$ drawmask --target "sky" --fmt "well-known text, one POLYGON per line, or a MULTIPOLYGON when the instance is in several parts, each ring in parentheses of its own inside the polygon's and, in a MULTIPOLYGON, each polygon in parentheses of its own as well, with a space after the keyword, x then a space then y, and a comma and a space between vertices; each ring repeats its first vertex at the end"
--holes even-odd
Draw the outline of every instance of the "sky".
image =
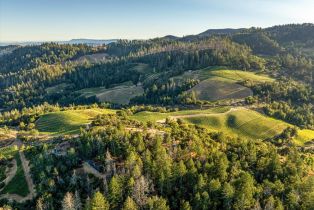
POLYGON ((145 39, 164 36, 169 34, 179 36, 197 34, 211 28, 223 28, 266 27, 277 25, 292 23, 314 23, 314 0, 0 0, 0 42, 25 41, 55 41, 68 40, 76 38, 107 39, 145 39))

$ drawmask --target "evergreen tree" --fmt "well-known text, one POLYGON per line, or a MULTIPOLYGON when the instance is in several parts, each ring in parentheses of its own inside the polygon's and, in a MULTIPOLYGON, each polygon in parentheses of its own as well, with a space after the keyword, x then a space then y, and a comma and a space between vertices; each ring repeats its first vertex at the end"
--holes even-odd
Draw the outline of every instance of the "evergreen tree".
POLYGON ((97 191, 93 196, 90 202, 90 210, 109 210, 109 204, 105 197, 98 191, 97 191))
POLYGON ((112 209, 118 209, 118 207, 122 204, 123 200, 123 187, 121 181, 118 176, 113 176, 109 184, 109 197, 110 205, 112 209))
POLYGON ((157 196, 152 196, 154 197, 149 198, 147 204, 147 208, 150 210, 170 210, 170 208, 169 208, 165 199, 157 196))
POLYGON ((74 200, 74 206, 75 210, 81 210, 82 209, 82 205, 80 196, 78 192, 79 191, 75 191, 74 200))
POLYGON ((133 200, 133 199, 128 196, 123 205, 122 210, 137 210, 139 209, 137 205, 133 200))

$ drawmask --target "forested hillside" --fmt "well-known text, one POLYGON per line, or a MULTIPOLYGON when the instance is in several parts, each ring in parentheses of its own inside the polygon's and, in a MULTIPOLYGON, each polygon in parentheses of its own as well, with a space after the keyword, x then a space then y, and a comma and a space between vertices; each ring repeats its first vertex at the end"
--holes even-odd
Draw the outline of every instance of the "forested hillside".
POLYGON ((185 210, 214 209, 314 209, 314 96, 313 92, 314 52, 314 24, 293 24, 265 28, 231 29, 209 30, 199 34, 182 37, 169 36, 147 40, 120 40, 102 45, 65 44, 49 43, 25 46, 12 45, 0 48, 0 206, 17 209, 96 209, 131 210, 141 209, 156 210, 181 209, 185 210))

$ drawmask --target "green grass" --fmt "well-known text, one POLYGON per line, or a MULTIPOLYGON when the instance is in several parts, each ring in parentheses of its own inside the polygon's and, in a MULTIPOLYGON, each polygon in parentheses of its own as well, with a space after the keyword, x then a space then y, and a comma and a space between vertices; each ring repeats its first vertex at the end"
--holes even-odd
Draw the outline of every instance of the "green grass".
POLYGON ((256 83, 265 82, 271 82, 275 81, 274 79, 267 76, 268 75, 259 74, 252 72, 245 71, 239 70, 231 70, 225 67, 222 67, 217 66, 213 67, 210 67, 199 70, 191 71, 187 71, 183 74, 172 78, 178 82, 188 79, 197 79, 201 81, 206 80, 212 78, 214 78, 218 80, 228 81, 233 83, 236 82, 241 82, 246 80, 250 80, 253 82, 258 82, 256 83))
POLYGON ((138 113, 132 116, 132 119, 138 120, 144 122, 151 121, 155 122, 159 120, 162 120, 168 117, 174 117, 178 116, 188 123, 198 125, 208 129, 212 131, 220 131, 235 137, 249 138, 253 138, 262 139, 269 138, 281 133, 284 129, 290 126, 288 123, 265 116, 255 111, 242 108, 234 109, 226 113, 230 108, 226 107, 221 107, 219 108, 210 109, 206 110, 190 110, 167 113, 143 112, 138 113))
POLYGON ((264 82, 272 82, 275 80, 265 75, 259 74, 253 73, 255 72, 250 72, 238 70, 224 70, 226 69, 220 70, 204 69, 202 70, 201 71, 201 76, 206 78, 206 77, 210 78, 213 77, 218 77, 226 79, 236 81, 234 82, 239 82, 243 81, 248 80, 259 83, 264 82))
POLYGON ((77 91, 77 93, 81 93, 81 97, 87 97, 96 96, 100 102, 109 102, 117 104, 128 104, 133 97, 141 95, 144 93, 144 88, 140 85, 137 86, 129 83, 124 83, 112 88, 106 89, 108 88, 102 87, 92 88, 88 88, 77 91))
POLYGON ((8 147, 0 148, 0 160, 3 159, 10 159, 14 157, 18 151, 18 147, 16 146, 6 146, 8 147))
POLYGON ((305 129, 303 130, 299 130, 297 135, 294 139, 295 144, 297 144, 299 146, 304 146, 307 142, 312 143, 314 143, 314 132, 313 130, 305 129))
MULTIPOLYGON (((18 151, 18 147, 16 146, 7 146, 9 147, 0 148, 0 160, 5 160, 13 158, 17 155, 18 151)), ((4 165, 0 165, 0 182, 2 182, 6 177, 5 173, 6 167, 5 163, 4 165)))
POLYGON ((230 70, 223 67, 209 67, 204 69, 193 71, 188 71, 181 75, 173 78, 176 83, 181 83, 187 79, 193 79, 200 80, 200 83, 188 91, 195 91, 197 99, 202 100, 214 101, 218 100, 231 99, 239 99, 247 97, 252 95, 252 91, 248 88, 237 83, 247 81, 252 81, 253 83, 272 82, 275 80, 265 75, 259 74, 253 72, 249 72, 238 70, 230 70))
POLYGON ((230 112, 219 115, 213 116, 196 117, 186 118, 185 120, 190 123, 196 124, 202 126, 211 130, 220 131, 231 135, 240 137, 251 138, 264 139, 269 138, 281 133, 288 125, 287 123, 265 116, 257 112, 251 110, 245 109, 239 109, 230 112))
POLYGON ((184 110, 175 112, 163 113, 157 112, 153 112, 145 111, 134 114, 136 115, 131 116, 131 119, 137 120, 145 123, 149 121, 154 122, 173 116, 188 115, 205 114, 218 113, 222 113, 227 111, 231 108, 229 107, 216 107, 218 108, 214 108, 203 110, 184 110))
POLYGON ((71 110, 49 113, 41 116, 36 122, 36 127, 41 133, 52 134, 56 135, 75 134, 79 133, 79 129, 86 124, 90 123, 94 117, 100 114, 104 114, 115 113, 115 110, 106 109, 102 109, 94 108, 96 109, 75 110, 71 110))
POLYGON ((17 164, 17 171, 15 175, 11 181, 4 187, 2 192, 0 193, 4 194, 8 193, 9 194, 17 194, 24 197, 28 195, 29 191, 28 186, 26 181, 24 172, 21 161, 19 153, 17 153, 16 152, 15 157, 17 164))
POLYGON ((231 82, 227 81, 223 81, 219 76, 216 80, 216 78, 211 78, 203 81, 198 84, 188 91, 194 91, 195 94, 197 99, 201 100, 214 101, 228 99, 239 99, 247 97, 253 95, 253 92, 248 88, 238 84, 231 82))

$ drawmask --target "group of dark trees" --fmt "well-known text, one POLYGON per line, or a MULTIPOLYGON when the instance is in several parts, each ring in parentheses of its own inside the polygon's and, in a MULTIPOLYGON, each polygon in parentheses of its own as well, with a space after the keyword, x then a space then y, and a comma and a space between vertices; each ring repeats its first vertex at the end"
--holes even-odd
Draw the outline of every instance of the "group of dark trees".
MULTIPOLYGON (((314 29, 313 24, 277 26, 265 29, 255 28, 223 32, 225 30, 205 32, 197 36, 162 38, 147 40, 120 40, 106 46, 94 47, 83 45, 75 45, 48 43, 36 46, 16 46, 2 47, 0 57, 0 109, 20 109, 44 103, 67 105, 72 104, 88 104, 98 102, 96 97, 81 97, 76 91, 85 88, 104 86, 108 88, 121 83, 130 81, 136 85, 142 85, 146 92, 141 96, 133 99, 131 103, 140 104, 157 104, 166 105, 196 103, 192 92, 186 91, 198 82, 186 80, 186 84, 169 84, 171 77, 182 74, 188 70, 195 70, 211 66, 224 66, 235 69, 261 72, 265 72, 281 80, 289 79, 300 85, 302 92, 305 87, 305 96, 296 93, 294 97, 287 99, 285 91, 276 91, 278 85, 269 84, 253 87, 255 94, 264 99, 271 96, 271 101, 278 100, 287 104, 287 106, 270 105, 266 109, 277 109, 266 113, 299 125, 312 127, 313 117, 307 113, 313 112, 313 73, 314 69, 313 58, 304 52, 313 50, 314 39, 311 35, 314 29), (72 61, 84 55, 106 52, 110 58, 102 63, 77 63, 72 61), (303 97, 307 97, 306 105, 301 106, 303 97), (145 70, 138 69, 137 65, 146 65, 145 70), (297 118, 286 117, 290 115, 297 115, 297 118)), ((290 87, 290 83, 279 83, 283 87, 290 87)))
POLYGON ((314 128, 314 108, 313 104, 314 102, 314 98, 313 91, 310 85, 305 85, 289 80, 284 80, 278 82, 256 85, 252 87, 255 95, 259 98, 260 102, 265 102, 268 104, 264 107, 265 113, 276 118, 284 120, 292 124, 305 128, 314 128))
POLYGON ((186 124, 182 121, 174 122, 168 119, 164 127, 159 127, 150 122, 146 125, 128 119, 127 115, 145 110, 165 112, 170 111, 155 105, 175 105, 198 104, 195 94, 189 90, 200 81, 192 79, 178 82, 170 79, 187 71, 196 70, 210 66, 225 66, 229 68, 266 73, 276 78, 277 82, 253 84, 246 82, 242 85, 250 87, 255 95, 245 101, 251 104, 262 102, 264 113, 303 128, 314 129, 313 84, 313 56, 305 52, 314 51, 314 25, 310 24, 277 26, 265 29, 253 28, 240 31, 217 34, 213 33, 181 38, 170 37, 147 40, 120 41, 96 48, 85 45, 64 45, 48 43, 37 46, 13 46, 0 49, 0 110, 0 125, 16 126, 23 130, 33 130, 36 119, 44 113, 61 110, 87 108, 76 105, 98 102, 96 97, 85 98, 75 91, 85 88, 96 87, 112 87, 118 84, 131 81, 134 85, 142 85, 145 91, 143 95, 132 99, 131 104, 150 104, 154 106, 134 106, 115 115, 98 116, 91 124, 92 128, 82 131, 79 139, 69 139, 70 148, 61 156, 52 152, 55 145, 47 144, 32 146, 24 152, 31 163, 33 179, 36 185, 37 196, 35 200, 20 204, 11 204, 17 208, 38 209, 151 209, 267 209, 311 209, 314 205, 314 180, 310 175, 313 170, 313 157, 299 151, 290 144, 290 139, 298 132, 291 128, 285 130, 281 135, 262 141, 255 139, 234 139, 219 133, 213 133, 199 127, 186 124), (95 53, 106 53, 110 58, 101 63, 71 62, 82 56, 95 53), (87 163, 99 171, 102 177, 92 175, 82 171, 82 163, 87 163), (152 135, 149 130, 162 130, 161 135, 152 135), (137 132, 129 132, 130 128, 136 128, 137 132))
POLYGON ((83 44, 77 45, 65 45, 54 43, 45 43, 38 46, 32 46, 18 47, 11 53, 6 54, 0 57, 0 64, 1 62, 0 71, 2 73, 10 73, 17 72, 21 70, 28 70, 40 66, 42 63, 47 64, 53 64, 63 62, 80 57, 80 56, 97 52, 98 50, 83 44))
POLYGON ((98 64, 90 64, 86 63, 80 64, 70 62, 66 63, 64 61, 70 60, 82 55, 91 53, 98 50, 82 45, 71 45, 45 44, 38 46, 22 47, 18 48, 9 54, 1 56, 0 65, 4 69, 0 71, 0 89, 1 93, 0 102, 0 107, 20 108, 45 102, 65 104, 73 103, 78 96, 75 91, 83 88, 104 86, 107 87, 127 81, 131 81, 135 84, 143 81, 145 88, 150 88, 156 83, 161 83, 161 85, 171 77, 182 73, 187 70, 191 70, 218 65, 228 66, 239 69, 246 69, 261 70, 265 68, 265 63, 264 59, 253 55, 248 47, 233 42, 227 38, 217 37, 196 40, 192 42, 155 40, 141 41, 120 41, 107 47, 107 53, 113 58, 104 63, 98 64), (49 93, 46 89, 60 84, 65 83, 69 84, 66 89, 55 93, 49 93), (149 70, 142 72, 134 67, 140 63, 147 65, 149 70), (153 74, 161 74, 156 79, 148 81, 144 80, 153 74), (124 51, 123 55, 113 50, 124 51), (21 67, 16 67, 19 66, 15 62, 19 62, 21 67), (16 66, 14 70, 11 66, 16 66), (33 54, 28 51, 34 51, 33 54), (25 66, 26 63, 31 66, 25 66))
POLYGON ((219 133, 212 133, 202 128, 186 124, 180 120, 176 122, 167 119, 165 126, 164 134, 151 134, 147 128, 159 130, 163 128, 150 123, 146 125, 130 120, 122 114, 99 116, 88 130, 82 130, 80 138, 69 140, 70 147, 64 155, 57 155, 52 152, 53 145, 46 144, 35 146, 25 151, 27 157, 31 163, 33 179, 36 185, 37 196, 35 200, 20 204, 12 204, 22 208, 53 209, 125 209, 146 209, 155 210, 182 209, 187 210, 198 209, 311 209, 314 204, 314 179, 309 174, 313 167, 313 158, 302 153, 293 147, 276 147, 276 141, 287 142, 292 135, 293 130, 286 130, 281 136, 265 141, 253 139, 234 139, 219 133), (88 164, 102 175, 96 176, 82 171, 81 164, 88 164), (127 128, 135 127, 140 130, 131 132, 127 128))

